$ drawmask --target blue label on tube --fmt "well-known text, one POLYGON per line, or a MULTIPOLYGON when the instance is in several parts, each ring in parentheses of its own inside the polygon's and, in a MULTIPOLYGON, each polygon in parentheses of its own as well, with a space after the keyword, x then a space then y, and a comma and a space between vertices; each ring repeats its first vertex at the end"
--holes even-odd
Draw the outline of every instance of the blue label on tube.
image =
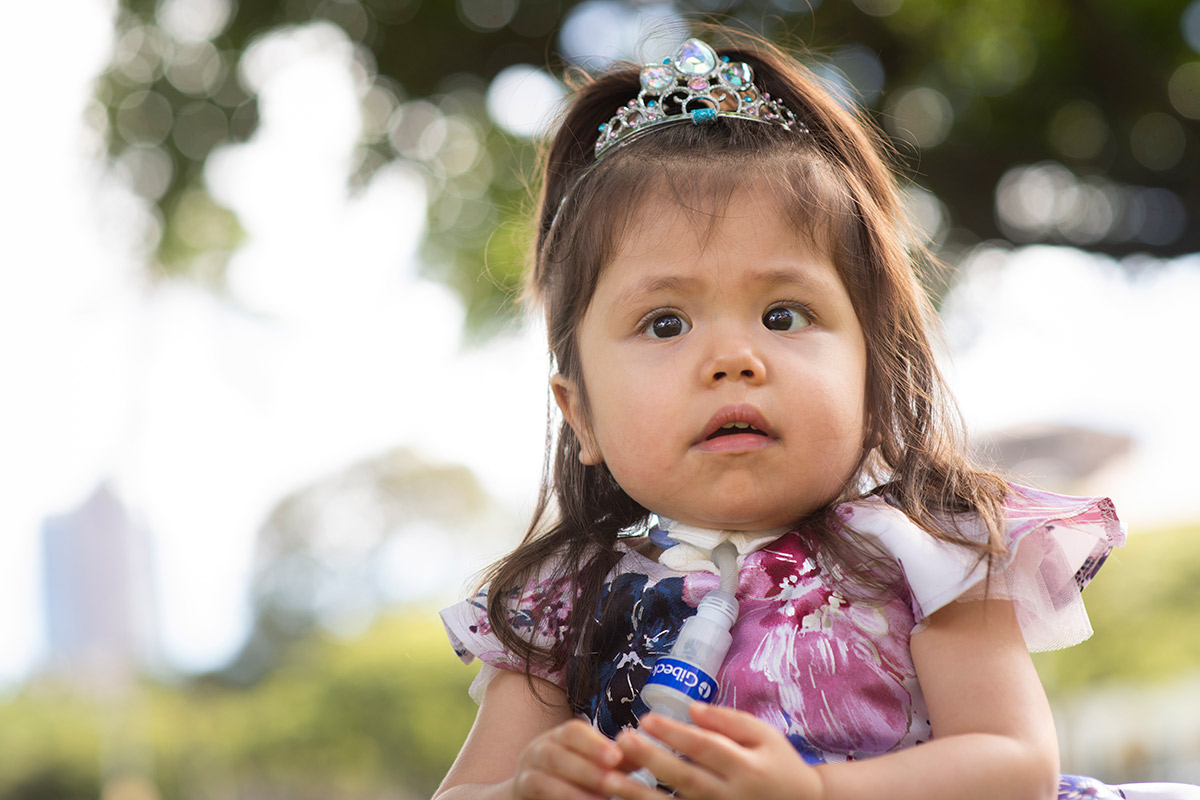
POLYGON ((715 699, 717 691, 716 681, 709 675, 684 661, 667 657, 657 659, 646 685, 655 684, 675 689, 694 700, 708 703, 715 699))

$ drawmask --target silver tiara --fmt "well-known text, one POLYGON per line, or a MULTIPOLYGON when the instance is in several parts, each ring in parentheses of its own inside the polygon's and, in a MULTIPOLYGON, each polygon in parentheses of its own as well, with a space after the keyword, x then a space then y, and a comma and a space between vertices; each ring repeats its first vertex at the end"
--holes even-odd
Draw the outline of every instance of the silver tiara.
POLYGON ((599 127, 600 135, 595 145, 595 159, 599 158, 611 149, 658 126, 688 122, 698 125, 710 124, 720 117, 731 117, 779 125, 790 130, 807 132, 806 126, 799 122, 792 111, 753 84, 753 72, 749 64, 730 61, 728 57, 719 57, 709 45, 695 38, 687 39, 673 57, 643 66, 640 75, 641 90, 606 123, 599 127))

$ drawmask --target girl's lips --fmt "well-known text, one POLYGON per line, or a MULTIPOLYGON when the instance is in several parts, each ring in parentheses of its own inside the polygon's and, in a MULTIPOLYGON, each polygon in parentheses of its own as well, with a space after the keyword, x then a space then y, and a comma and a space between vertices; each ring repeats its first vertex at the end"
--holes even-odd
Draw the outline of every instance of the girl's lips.
POLYGON ((710 453, 747 452, 774 446, 778 440, 758 434, 739 433, 703 440, 694 445, 693 449, 699 452, 710 453))
POLYGON ((763 415, 751 405, 738 405, 721 408, 708 422, 694 448, 704 452, 722 452, 756 450, 775 444, 776 439, 773 431, 763 415), (755 429, 717 435, 729 423, 746 423, 755 429))

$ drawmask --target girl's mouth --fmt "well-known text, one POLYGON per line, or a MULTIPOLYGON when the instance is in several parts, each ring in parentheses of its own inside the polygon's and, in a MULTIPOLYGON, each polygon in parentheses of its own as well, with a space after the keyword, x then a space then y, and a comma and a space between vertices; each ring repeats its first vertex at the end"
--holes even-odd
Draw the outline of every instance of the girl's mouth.
POLYGON ((738 452, 757 450, 771 445, 776 442, 776 436, 766 419, 755 407, 748 404, 741 404, 722 408, 711 418, 694 445, 701 451, 717 453, 738 452))
POLYGON ((704 439, 708 441, 725 436, 741 434, 746 434, 762 436, 767 436, 767 434, 748 422, 734 421, 725 424, 704 439))

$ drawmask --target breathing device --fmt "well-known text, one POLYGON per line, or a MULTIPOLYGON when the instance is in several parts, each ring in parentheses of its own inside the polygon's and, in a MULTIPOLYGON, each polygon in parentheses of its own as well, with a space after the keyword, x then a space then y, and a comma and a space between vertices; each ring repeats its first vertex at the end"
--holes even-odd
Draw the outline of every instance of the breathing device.
MULTIPOLYGON (((640 697, 650 711, 683 722, 691 723, 688 707, 694 702, 713 702, 717 695, 716 675, 732 643, 731 629, 738 616, 738 603, 735 597, 738 575, 738 549, 730 541, 723 541, 712 550, 711 560, 718 568, 721 579, 720 586, 706 594, 698 605, 696 614, 685 621, 669 654, 657 659, 640 697)), ((646 767, 629 774, 631 778, 649 787, 657 787, 658 781, 646 767)), ((667 746, 643 733, 646 738, 662 746, 667 746)))

